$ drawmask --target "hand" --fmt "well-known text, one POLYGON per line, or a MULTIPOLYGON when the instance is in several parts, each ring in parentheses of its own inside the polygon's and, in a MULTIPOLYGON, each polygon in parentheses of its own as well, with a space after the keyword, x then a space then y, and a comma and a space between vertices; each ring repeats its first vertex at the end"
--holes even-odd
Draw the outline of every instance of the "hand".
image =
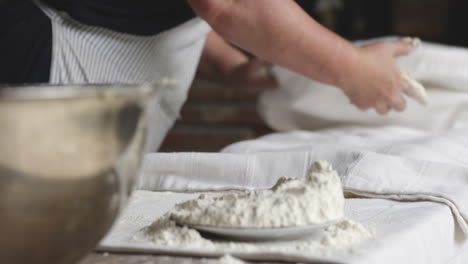
POLYGON ((358 57, 359 62, 351 71, 348 78, 341 81, 340 86, 350 99, 352 103, 362 110, 367 110, 373 107, 379 114, 386 115, 391 109, 401 112, 405 110, 406 106, 406 102, 402 95, 406 90, 408 85, 395 61, 395 57, 406 55, 412 52, 415 48, 419 46, 419 42, 417 39, 406 38, 393 42, 382 42, 371 44, 358 48, 358 57))

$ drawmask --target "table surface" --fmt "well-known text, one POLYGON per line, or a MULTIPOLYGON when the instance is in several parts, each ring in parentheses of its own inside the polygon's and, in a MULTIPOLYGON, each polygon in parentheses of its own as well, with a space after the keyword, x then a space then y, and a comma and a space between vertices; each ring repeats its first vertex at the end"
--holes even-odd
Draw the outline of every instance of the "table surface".
POLYGON ((210 261, 203 260, 199 259, 185 258, 175 257, 161 256, 139 255, 131 255, 109 254, 91 254, 81 262, 78 264, 144 264, 156 263, 159 264, 171 264, 169 263, 178 264, 199 264, 210 263, 210 261))

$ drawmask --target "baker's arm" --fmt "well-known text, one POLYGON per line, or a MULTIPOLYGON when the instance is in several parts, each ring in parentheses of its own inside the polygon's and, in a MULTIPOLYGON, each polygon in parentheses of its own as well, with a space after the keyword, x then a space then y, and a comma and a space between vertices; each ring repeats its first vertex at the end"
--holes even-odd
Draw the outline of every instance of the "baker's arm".
POLYGON ((364 109, 374 107, 380 112, 384 112, 387 105, 401 112, 405 107, 405 102, 401 94, 402 88, 406 85, 395 62, 393 57, 409 53, 414 48, 410 41, 391 42, 381 43, 361 48, 356 48, 347 41, 328 30, 308 16, 293 0, 188 0, 195 12, 207 21, 221 36, 263 59, 285 67, 321 82, 337 86, 341 88, 359 108, 364 109))
POLYGON ((256 58, 251 58, 237 48, 228 43, 215 32, 211 31, 208 35, 198 69, 197 75, 202 79, 224 83, 225 82, 236 85, 241 89, 245 88, 247 92, 255 94, 264 89, 276 88, 278 84, 274 76, 268 71, 271 65, 256 58))

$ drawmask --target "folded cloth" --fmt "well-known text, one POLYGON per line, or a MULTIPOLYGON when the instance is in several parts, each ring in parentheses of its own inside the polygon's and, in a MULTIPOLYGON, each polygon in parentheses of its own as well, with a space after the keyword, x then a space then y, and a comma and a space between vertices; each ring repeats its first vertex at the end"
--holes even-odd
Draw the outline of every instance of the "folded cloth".
MULTIPOLYGON (((301 129, 310 130, 352 125, 371 126, 394 125, 416 128, 428 131, 442 131, 453 128, 468 127, 468 49, 423 42, 421 47, 408 56, 399 58, 398 63, 402 71, 410 73, 414 79, 422 83, 427 89, 429 104, 425 108, 411 99, 407 99, 408 107, 404 113, 393 113, 383 117, 372 111, 363 112, 349 102, 343 92, 335 87, 319 83, 280 67, 275 67, 274 72, 280 83, 280 89, 265 92, 259 102, 259 110, 264 120, 273 128, 278 131, 285 131, 301 129)), ((387 38, 360 42, 355 45, 361 45, 381 40, 391 40, 391 38, 387 38)))
POLYGON ((392 127, 370 128, 350 128, 314 132, 294 132, 270 135, 256 140, 242 142, 229 146, 220 153, 175 153, 171 154, 155 153, 146 155, 139 186, 145 190, 195 191, 267 188, 272 187, 280 177, 302 177, 306 175, 308 167, 316 160, 328 160, 339 173, 345 192, 365 197, 380 198, 407 201, 431 201, 444 204, 450 207, 456 220, 464 233, 468 235, 468 166, 467 159, 468 155, 468 135, 466 130, 454 130, 449 132, 429 133, 407 128, 392 127))
POLYGON ((98 249, 106 252, 121 253, 136 253, 206 257, 218 257, 228 254, 247 260, 304 263, 382 264, 407 263, 415 264, 468 263, 468 242, 455 239, 464 236, 455 224, 450 210, 442 204, 427 202, 409 203, 378 199, 346 199, 345 206, 345 214, 352 220, 362 224, 375 231, 375 236, 371 239, 355 245, 351 249, 345 249, 340 252, 331 252, 325 256, 316 251, 291 252, 291 241, 256 242, 257 245, 266 245, 285 246, 285 250, 278 250, 274 252, 259 249, 250 251, 234 252, 228 249, 198 249, 195 244, 189 245, 175 245, 169 246, 151 242, 141 231, 171 210, 175 204, 197 198, 199 194, 135 191, 129 204, 113 227, 111 231, 101 242, 98 249))

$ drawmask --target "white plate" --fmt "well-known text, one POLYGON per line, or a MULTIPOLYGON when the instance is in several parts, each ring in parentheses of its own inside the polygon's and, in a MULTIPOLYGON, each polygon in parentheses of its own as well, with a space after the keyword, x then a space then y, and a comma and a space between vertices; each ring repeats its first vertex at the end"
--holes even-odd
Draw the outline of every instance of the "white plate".
POLYGON ((317 239, 322 235, 322 231, 327 227, 343 221, 343 219, 336 220, 320 224, 302 226, 267 228, 245 228, 227 227, 205 226, 182 223, 178 222, 179 225, 184 225, 206 234, 214 235, 221 238, 227 238, 242 241, 261 241, 284 240, 291 240, 300 238, 317 239))

